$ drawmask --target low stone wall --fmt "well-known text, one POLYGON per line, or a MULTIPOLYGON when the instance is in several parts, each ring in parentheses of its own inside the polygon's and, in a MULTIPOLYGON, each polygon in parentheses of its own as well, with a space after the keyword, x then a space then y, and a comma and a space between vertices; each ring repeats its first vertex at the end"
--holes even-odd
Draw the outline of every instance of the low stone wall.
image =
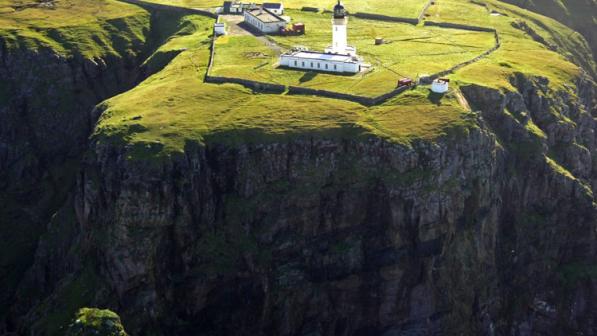
POLYGON ((472 31, 491 32, 495 32, 495 29, 486 27, 468 25, 443 22, 425 21, 424 25, 427 26, 435 26, 445 28, 459 29, 472 31))
POLYGON ((392 98, 401 93, 409 89, 416 87, 416 85, 414 86, 404 86, 397 88, 392 91, 382 95, 372 98, 372 104, 370 105, 377 105, 383 103, 391 98, 392 98))
POLYGON ((301 11, 312 12, 319 12, 320 10, 319 8, 315 7, 303 7, 302 6, 301 11))
POLYGON ((282 85, 255 81, 238 78, 205 75, 205 82, 210 83, 218 84, 229 83, 238 84, 258 92, 276 93, 280 94, 286 91, 286 86, 282 85))
POLYGON ((147 8, 157 10, 167 10, 184 13, 192 14, 196 14, 210 17, 217 18, 217 14, 206 10, 196 9, 170 5, 154 3, 138 0, 118 0, 120 1, 141 6, 147 8))
POLYGON ((208 62, 208 65, 205 74, 204 79, 207 83, 207 78, 208 78, 212 68, 214 60, 215 52, 215 43, 217 38, 216 34, 213 34, 211 38, 210 49, 210 54, 208 62))
POLYGON ((423 19, 425 14, 429 7, 433 4, 435 0, 428 0, 428 1, 422 10, 418 17, 418 22, 421 22, 423 19))
POLYGON ((412 24, 417 25, 420 21, 416 18, 412 18, 400 17, 389 16, 377 14, 357 12, 353 14, 353 16, 358 18, 365 19, 385 21, 394 22, 399 22, 412 24))
MULTIPOLYGON (((371 106, 381 104, 390 99, 407 90, 417 86, 405 86, 397 88, 389 92, 376 97, 368 97, 325 90, 294 86, 288 86, 250 80, 239 78, 214 76, 210 75, 214 60, 215 54, 215 45, 216 37, 213 35, 210 48, 210 57, 206 73, 204 79, 205 82, 219 84, 227 83, 238 84, 258 92, 278 93, 279 94, 286 92, 293 95, 310 95, 350 101, 367 106, 371 106)), ((466 30, 486 32, 494 32, 495 42, 495 46, 474 58, 456 65, 448 69, 428 76, 420 79, 418 84, 430 84, 434 79, 445 76, 463 67, 476 62, 487 56, 499 48, 501 44, 497 31, 492 28, 465 25, 459 24, 425 21, 425 26, 434 26, 466 30)), ((404 22, 416 25, 419 20, 410 18, 390 17, 382 15, 365 13, 355 13, 354 16, 366 19, 400 22, 404 22)), ((302 10, 311 11, 318 11, 319 9, 311 7, 303 7, 302 10)), ((425 11, 434 0, 430 0, 421 14, 423 16, 425 11)), ((138 0, 123 0, 126 1, 140 1, 138 0)))

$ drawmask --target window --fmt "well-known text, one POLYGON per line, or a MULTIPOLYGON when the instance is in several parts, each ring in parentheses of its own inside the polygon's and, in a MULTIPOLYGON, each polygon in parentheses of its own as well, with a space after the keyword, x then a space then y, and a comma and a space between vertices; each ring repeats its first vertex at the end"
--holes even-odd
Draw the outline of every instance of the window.
POLYGON ((297 66, 297 61, 295 59, 294 63, 294 66, 297 66))
POLYGON ((305 62, 302 62, 302 67, 305 67, 305 62))
POLYGON ((320 63, 317 63, 317 67, 319 70, 320 67, 320 63))
POLYGON ((326 62, 325 67, 326 71, 328 69, 328 65, 326 62))
POLYGON ((334 70, 337 70, 337 66, 338 65, 334 64, 334 70))
POLYGON ((311 68, 315 67, 314 66, 313 62, 311 62, 310 65, 311 68))

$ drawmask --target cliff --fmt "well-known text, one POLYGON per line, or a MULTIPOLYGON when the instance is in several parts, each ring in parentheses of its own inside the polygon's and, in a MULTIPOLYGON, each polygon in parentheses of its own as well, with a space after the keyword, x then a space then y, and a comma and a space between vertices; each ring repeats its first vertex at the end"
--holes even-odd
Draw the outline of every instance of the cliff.
MULTIPOLYGON (((76 210, 76 254, 66 254, 68 260, 96 260, 93 270, 102 286, 85 304, 105 304, 120 312, 126 327, 134 334, 158 329, 160 334, 186 334, 200 331, 215 335, 278 334, 282 335, 323 334, 520 334, 581 331, 590 336, 595 329, 595 230, 597 210, 593 193, 595 178, 595 110, 586 110, 594 101, 595 85, 579 79, 577 92, 552 92, 540 78, 512 78, 519 91, 506 93, 473 85, 462 88, 464 94, 478 114, 474 127, 429 141, 414 141, 410 145, 393 143, 376 137, 329 140, 305 137, 267 144, 222 145, 217 142, 187 143, 183 154, 149 164, 146 160, 130 159, 132 149, 94 140, 78 180, 73 206, 76 210)), ((48 270, 60 269, 61 262, 51 247, 38 256, 31 282, 52 278, 48 270)))
POLYGON ((281 335, 428 335, 459 334, 472 335, 595 334, 596 248, 597 207, 594 194, 597 185, 596 84, 576 66, 518 30, 505 17, 498 28, 507 32, 503 47, 489 58, 454 74, 456 92, 439 97, 420 87, 382 105, 369 108, 333 99, 258 94, 232 85, 214 86, 201 81, 207 63, 211 20, 201 17, 161 17, 140 10, 133 55, 93 57, 4 47, 1 71, 10 76, 10 103, 2 106, 0 154, 13 162, 2 169, 6 203, 0 215, 8 240, 20 241, 19 231, 27 234, 27 244, 4 244, 2 271, 8 273, 4 301, 8 302, 4 330, 36 335, 55 335, 81 331, 67 322, 80 307, 106 307, 118 313, 130 334, 281 335), (64 109, 51 110, 49 102, 65 96, 64 109), (40 68, 48 74, 40 78, 25 71, 40 68), (92 106, 137 83, 131 90, 92 106), (552 65, 540 68, 533 56, 552 65), (515 52, 520 45, 530 48, 522 55, 515 52))
POLYGON ((13 12, 7 12, 2 2, 0 37, 0 161, 0 236, 4 242, 0 248, 0 304, 0 330, 11 329, 7 311, 14 300, 15 291, 27 269, 31 266, 38 241, 57 210, 61 208, 72 192, 81 158, 98 117, 93 111, 94 106, 107 98, 129 89, 153 71, 159 64, 142 66, 143 61, 152 54, 172 28, 157 25, 158 17, 179 17, 184 14, 150 13, 142 8, 111 1, 96 1, 84 3, 65 1, 57 5, 50 1, 46 5, 35 3, 24 9, 14 4, 13 12), (51 11, 56 21, 36 21, 47 11, 51 11))

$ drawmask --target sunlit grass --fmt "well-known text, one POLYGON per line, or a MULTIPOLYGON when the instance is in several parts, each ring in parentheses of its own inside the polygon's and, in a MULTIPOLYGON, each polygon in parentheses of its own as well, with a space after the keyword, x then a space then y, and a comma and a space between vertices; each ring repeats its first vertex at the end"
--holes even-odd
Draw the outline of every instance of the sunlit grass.
MULTIPOLYGON (((406 24, 351 18, 349 22, 349 43, 355 45, 366 63, 373 65, 373 71, 352 75, 343 75, 277 68, 278 54, 261 40, 251 36, 236 36, 220 38, 216 44, 216 54, 212 75, 228 77, 237 77, 281 84, 301 86, 366 96, 376 96, 393 90, 398 80, 403 77, 415 78, 420 75, 436 73, 473 58, 494 46, 495 40, 492 33, 417 26, 406 24), (375 37, 383 37, 387 43, 381 45, 374 45, 375 37)), ((291 11, 292 16, 296 22, 306 23, 307 34, 302 36, 271 36, 277 43, 286 50, 298 45, 308 47, 312 50, 322 50, 331 43, 331 25, 328 14, 322 14, 291 11)))

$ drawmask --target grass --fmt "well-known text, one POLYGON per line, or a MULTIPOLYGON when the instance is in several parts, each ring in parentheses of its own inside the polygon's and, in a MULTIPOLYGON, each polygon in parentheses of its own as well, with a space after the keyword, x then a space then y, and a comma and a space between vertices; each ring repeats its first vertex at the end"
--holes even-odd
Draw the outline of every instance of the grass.
MULTIPOLYGON (((495 40, 492 33, 460 30, 450 30, 434 27, 423 27, 397 23, 351 18, 349 24, 349 41, 356 46, 359 53, 374 69, 370 72, 344 76, 319 72, 307 72, 277 68, 278 53, 261 40, 251 36, 225 36, 218 39, 216 45, 216 54, 212 75, 228 77, 238 77, 261 81, 320 89, 365 96, 376 96, 393 90, 398 80, 403 77, 415 78, 419 75, 436 73, 473 58, 494 46, 495 40), (374 46, 374 39, 379 36, 384 37, 386 44, 374 46)), ((293 37, 272 36, 279 46, 287 50, 297 45, 306 46, 313 50, 322 50, 331 43, 331 27, 329 14, 288 11, 294 21, 305 22, 308 34, 293 37)))
POLYGON ((66 335, 71 336, 82 336, 91 334, 101 336, 126 336, 127 334, 124 330, 119 316, 115 313, 107 309, 87 308, 82 308, 77 311, 75 319, 67 331, 66 335))
POLYGON ((427 20, 441 22, 462 23, 495 28, 499 34, 502 45, 498 50, 479 62, 463 68, 456 73, 455 78, 463 82, 510 90, 514 90, 509 80, 517 73, 546 77, 550 82, 552 87, 562 88, 564 83, 570 83, 579 75, 579 68, 570 61, 579 61, 572 53, 590 54, 586 45, 578 34, 551 19, 493 0, 486 0, 487 7, 473 3, 454 0, 441 0, 429 8, 427 20), (545 45, 532 40, 526 33, 513 27, 512 22, 522 19, 542 37, 560 48, 559 53, 548 49, 545 45), (490 9, 503 14, 498 16, 490 16, 490 9))
POLYGON ((14 1, 0 0, 0 35, 9 49, 23 47, 32 50, 38 50, 44 48, 49 48, 56 52, 67 56, 80 55, 86 58, 98 58, 110 55, 116 55, 120 56, 129 53, 145 41, 144 30, 149 28, 149 13, 136 6, 110 0, 95 0, 91 1, 71 0, 57 1, 52 8, 41 7, 37 1, 14 1))
MULTIPOLYGON (((162 45, 144 62, 153 75, 133 89, 103 103, 104 113, 94 134, 97 141, 117 141, 131 144, 130 157, 153 157, 182 152, 189 142, 220 142, 234 144, 249 142, 276 141, 297 137, 344 137, 379 136, 402 143, 420 138, 431 139, 451 135, 474 124, 452 94, 434 98, 424 87, 408 92, 380 106, 368 108, 347 101, 305 96, 256 94, 237 85, 216 85, 203 83, 209 52, 208 48, 213 20, 199 15, 170 19, 162 45)), ((229 36, 218 39, 214 75, 238 76, 260 80, 374 96, 393 89, 398 78, 435 72, 471 58, 493 47, 493 34, 359 19, 350 17, 349 39, 376 69, 365 75, 345 76, 274 69, 277 53, 254 37, 229 36), (373 45, 373 37, 383 36, 390 43, 380 46, 373 45)), ((455 85, 471 83, 502 89, 514 90, 509 80, 517 73, 542 76, 548 79, 552 87, 561 88, 579 74, 579 68, 571 63, 575 49, 583 51, 586 46, 566 27, 535 14, 492 0, 486 0, 486 6, 454 0, 438 0, 429 10, 427 20, 461 23, 493 27, 499 31, 503 46, 486 59, 457 71, 452 77, 455 85), (511 25, 513 21, 521 18, 545 40, 557 46, 564 56, 531 39, 527 34, 511 25), (491 8, 506 15, 489 16, 491 8)), ((77 29, 107 31, 106 41, 114 41, 117 30, 105 29, 121 16, 141 23, 126 25, 130 36, 138 36, 143 30, 147 13, 136 7, 106 0, 97 0, 88 4, 79 5, 82 14, 61 20, 48 20, 48 10, 35 8, 12 12, 5 1, 0 15, 5 35, 31 36, 34 41, 51 45, 56 29, 64 36, 55 48, 67 53, 73 50, 90 57, 112 52, 117 49, 106 42, 96 43, 78 39, 77 29)), ((273 37, 284 49, 300 44, 322 50, 330 41, 329 14, 289 11, 293 19, 307 23, 307 35, 295 37, 273 37)), ((408 1, 399 6, 381 0, 346 4, 350 11, 365 11, 397 15, 396 10, 412 12, 425 1, 408 1)), ((315 5, 326 8, 333 2, 291 1, 285 2, 287 8, 315 5)), ((184 6, 207 7, 219 5, 219 1, 189 1, 184 6)), ((73 0, 57 3, 59 13, 73 0)))
POLYGON ((104 112, 93 136, 101 143, 105 141, 122 141, 131 144, 130 158, 160 157, 182 152, 189 142, 204 143, 214 142, 232 144, 283 140, 298 137, 338 137, 381 136, 391 141, 406 142, 418 138, 432 139, 449 134, 448 129, 456 127, 469 127, 468 115, 451 95, 440 97, 430 97, 428 91, 424 88, 411 91, 385 105, 369 108, 346 101, 307 96, 256 94, 237 85, 228 84, 222 85, 207 84, 202 81, 209 55, 209 39, 211 20, 198 16, 188 16, 183 20, 193 20, 195 31, 191 35, 175 36, 169 40, 168 45, 183 49, 168 65, 133 89, 103 103, 104 112))
MULTIPOLYGON (((359 12, 381 14, 391 16, 415 18, 418 16, 427 2, 427 0, 370 0, 366 1, 358 0, 344 0, 343 3, 348 10, 353 13, 359 12)), ((192 8, 206 8, 222 6, 223 0, 149 0, 148 2, 160 3, 192 8)), ((336 0, 283 0, 285 8, 298 9, 305 7, 314 7, 326 10, 332 10, 334 5, 336 4, 336 0)))

